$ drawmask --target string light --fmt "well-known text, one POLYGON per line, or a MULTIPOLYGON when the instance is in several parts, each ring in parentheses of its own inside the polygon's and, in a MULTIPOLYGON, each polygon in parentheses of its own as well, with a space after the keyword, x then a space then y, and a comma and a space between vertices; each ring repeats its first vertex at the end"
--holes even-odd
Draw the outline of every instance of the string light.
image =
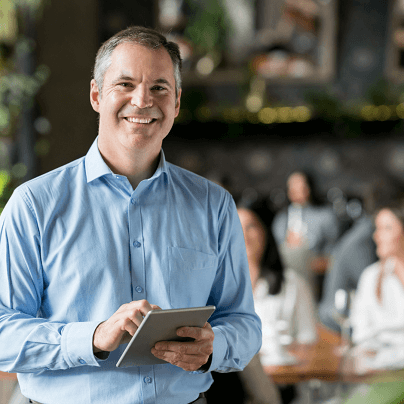
MULTIPOLYGON (((262 97, 251 95, 246 100, 246 108, 236 107, 217 110, 204 106, 195 111, 195 118, 201 122, 220 120, 230 123, 239 123, 248 122, 252 124, 264 124, 268 125, 276 123, 288 123, 297 122, 302 123, 307 122, 313 118, 314 113, 310 107, 306 106, 299 106, 291 107, 287 106, 279 107, 262 107, 262 97)), ((378 121, 382 122, 390 120, 404 119, 404 103, 397 105, 366 105, 359 109, 359 113, 358 118, 368 121, 378 121)), ((179 115, 177 121, 186 123, 192 120, 192 112, 182 110, 179 115)))

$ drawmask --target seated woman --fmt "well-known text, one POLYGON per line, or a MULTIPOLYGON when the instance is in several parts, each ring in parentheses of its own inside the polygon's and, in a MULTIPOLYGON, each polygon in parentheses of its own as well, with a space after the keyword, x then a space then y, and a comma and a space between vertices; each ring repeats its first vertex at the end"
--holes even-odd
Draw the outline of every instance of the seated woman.
POLYGON ((271 218, 271 214, 265 203, 261 201, 257 201, 249 207, 239 206, 238 211, 244 234, 254 296, 255 308, 262 321, 263 337, 263 342, 261 350, 261 361, 265 364, 280 364, 288 362, 290 358, 281 347, 293 341, 302 344, 310 344, 315 342, 317 338, 316 325, 316 315, 314 301, 311 290, 306 281, 296 272, 292 269, 288 268, 284 270, 270 226, 268 222, 271 218))
MULTIPOLYGON (((238 206, 238 212, 245 237, 246 249, 254 295, 255 308, 262 321, 263 343, 259 354, 250 363, 240 375, 241 380, 250 396, 255 397, 255 402, 270 403, 268 390, 270 385, 262 378, 263 382, 258 383, 261 365, 273 365, 293 363, 295 359, 287 353, 283 346, 294 341, 301 344, 308 344, 313 343, 317 340, 315 306, 310 287, 303 278, 292 269, 284 270, 270 226, 272 214, 264 201, 258 200, 248 206, 238 206), (268 397, 266 402, 260 397, 268 397)), ((284 404, 291 402, 296 395, 294 385, 280 387, 281 399, 284 404)))
POLYGON ((367 267, 360 277, 350 317, 352 329, 352 338, 354 343, 364 346, 398 345, 403 346, 404 342, 404 220, 404 207, 403 202, 387 206, 379 210, 375 219, 375 231, 373 236, 376 244, 376 251, 379 261, 367 267))

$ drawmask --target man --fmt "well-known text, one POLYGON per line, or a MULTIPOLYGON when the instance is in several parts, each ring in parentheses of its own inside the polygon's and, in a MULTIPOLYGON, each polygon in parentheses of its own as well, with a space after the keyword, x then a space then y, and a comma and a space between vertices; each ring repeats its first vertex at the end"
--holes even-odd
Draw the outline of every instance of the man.
POLYGON ((308 174, 300 171, 295 171, 287 178, 287 193, 290 203, 288 207, 280 211, 275 215, 272 225, 272 230, 285 266, 298 271, 307 281, 311 286, 317 301, 320 297, 322 280, 329 264, 329 255, 340 234, 341 226, 337 217, 330 206, 321 206, 316 197, 312 179, 308 174))
POLYGON ((261 324, 254 310, 243 236, 234 203, 229 194, 217 185, 166 162, 161 147, 179 111, 181 91, 180 74, 181 61, 178 47, 153 30, 132 26, 109 39, 98 51, 90 93, 91 104, 99 116, 99 134, 86 156, 24 184, 16 190, 0 218, 0 346, 0 370, 18 373, 22 393, 34 402, 49 404, 153 403, 176 404, 205 401, 200 396, 212 383, 211 370, 225 372, 243 369, 261 346, 261 324), (118 358, 148 311, 157 308, 195 307, 215 304, 217 309, 203 329, 186 327, 179 330, 180 335, 194 338, 194 342, 160 342, 151 350, 155 356, 168 362, 164 365, 116 368, 118 358))

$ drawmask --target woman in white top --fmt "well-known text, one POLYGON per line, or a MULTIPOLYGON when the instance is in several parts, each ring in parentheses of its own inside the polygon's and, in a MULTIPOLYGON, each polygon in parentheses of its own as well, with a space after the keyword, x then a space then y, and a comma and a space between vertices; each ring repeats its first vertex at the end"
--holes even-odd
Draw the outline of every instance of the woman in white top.
MULTIPOLYGON (((255 308, 262 321, 263 342, 260 354, 255 357, 239 376, 254 403, 262 403, 279 402, 279 398, 270 393, 272 387, 262 369, 262 365, 293 363, 294 359, 284 349, 283 344, 294 340, 300 343, 314 343, 317 337, 314 300, 311 294, 311 289, 299 275, 292 270, 284 270, 270 226, 272 213, 264 201, 258 200, 248 206, 238 206, 238 212, 244 234, 251 279, 253 288, 255 308)), ((296 394, 293 386, 282 386, 280 390, 283 403, 288 403, 292 401, 296 394)))
POLYGON ((270 364, 282 363, 287 357, 282 346, 294 341, 301 344, 310 344, 315 342, 317 338, 316 325, 316 315, 314 301, 311 290, 306 281, 292 269, 284 270, 270 227, 266 224, 270 218, 268 208, 259 201, 248 207, 239 207, 238 212, 243 229, 254 296, 255 308, 262 321, 263 341, 261 352, 262 356, 267 357, 264 362, 270 364))
POLYGON ((404 208, 402 204, 382 208, 377 214, 375 220, 375 226, 374 239, 377 249, 376 251, 379 261, 366 268, 360 277, 351 313, 352 337, 354 343, 365 345, 404 345, 404 208))

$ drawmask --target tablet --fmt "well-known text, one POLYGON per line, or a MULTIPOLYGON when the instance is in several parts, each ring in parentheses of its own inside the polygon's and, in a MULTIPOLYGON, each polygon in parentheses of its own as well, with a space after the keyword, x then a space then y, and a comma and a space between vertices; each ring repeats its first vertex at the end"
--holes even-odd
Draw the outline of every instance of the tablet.
POLYGON ((158 341, 186 341, 193 340, 190 338, 180 337, 176 335, 177 329, 185 326, 198 327, 203 327, 215 309, 213 305, 203 307, 161 310, 153 310, 147 313, 142 322, 115 366, 121 367, 162 364, 166 364, 169 362, 156 358, 150 351, 158 341))

